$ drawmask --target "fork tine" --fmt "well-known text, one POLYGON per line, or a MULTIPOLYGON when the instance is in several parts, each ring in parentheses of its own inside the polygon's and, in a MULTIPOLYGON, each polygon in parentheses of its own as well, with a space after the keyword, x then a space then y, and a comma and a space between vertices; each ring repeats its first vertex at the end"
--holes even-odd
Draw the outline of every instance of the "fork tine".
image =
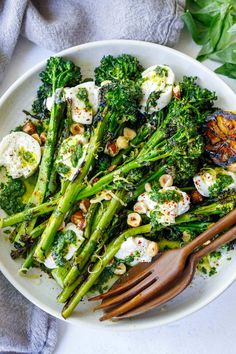
POLYGON ((110 311, 109 311, 99 319, 102 321, 116 317, 117 318, 122 315, 133 309, 146 302, 159 292, 163 290, 169 283, 165 284, 166 283, 160 283, 159 287, 157 282, 152 282, 151 284, 142 291, 132 298, 126 302, 116 307, 110 311))
POLYGON ((168 290, 152 300, 146 302, 142 305, 129 311, 124 314, 117 317, 117 319, 124 319, 132 317, 143 314, 145 312, 149 311, 162 305, 171 300, 181 293, 188 285, 190 283, 191 279, 183 277, 180 277, 177 281, 174 286, 168 289, 168 290))
POLYGON ((111 307, 113 307, 130 299, 135 296, 141 291, 145 289, 154 283, 156 280, 155 276, 151 273, 151 274, 140 282, 135 286, 131 288, 127 291, 117 296, 112 297, 105 300, 99 305, 93 310, 96 310, 107 309, 111 307))
POLYGON ((89 301, 94 301, 106 299, 120 294, 141 282, 151 274, 151 268, 150 263, 148 263, 144 265, 144 263, 142 263, 142 268, 145 267, 142 272, 139 273, 138 266, 140 265, 138 265, 131 269, 128 273, 121 277, 119 281, 108 291, 103 294, 98 295, 90 298, 89 301), (133 275, 133 270, 135 271, 135 275, 133 275))

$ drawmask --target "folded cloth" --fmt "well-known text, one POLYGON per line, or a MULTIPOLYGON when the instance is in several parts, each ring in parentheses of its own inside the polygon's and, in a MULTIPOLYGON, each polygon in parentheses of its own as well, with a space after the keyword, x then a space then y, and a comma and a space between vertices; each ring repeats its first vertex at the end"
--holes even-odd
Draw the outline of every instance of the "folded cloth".
POLYGON ((183 26, 180 16, 184 10, 185 0, 74 0, 0 0, 0 80, 2 79, 5 68, 10 59, 20 34, 24 36, 38 45, 54 51, 58 51, 69 47, 75 45, 91 41, 106 39, 136 39, 154 42, 169 46, 173 46, 177 42, 181 30, 183 26))
POLYGON ((55 347, 57 338, 57 324, 56 320, 32 304, 27 300, 16 290, 12 286, 0 272, 0 353, 27 353, 34 354, 38 353, 43 354, 48 354, 52 353, 55 347))
MULTIPOLYGON (((91 41, 106 39, 136 39, 149 41, 171 46, 176 43, 183 25, 180 16, 183 12, 185 0, 59 0, 0 0, 0 80, 2 79, 6 67, 11 57, 20 34, 40 46, 45 47, 54 51, 58 51, 74 45, 91 41)), ((16 291, 12 287, 0 273, 0 352, 43 353, 51 353, 56 341, 56 321, 31 304, 16 291)))

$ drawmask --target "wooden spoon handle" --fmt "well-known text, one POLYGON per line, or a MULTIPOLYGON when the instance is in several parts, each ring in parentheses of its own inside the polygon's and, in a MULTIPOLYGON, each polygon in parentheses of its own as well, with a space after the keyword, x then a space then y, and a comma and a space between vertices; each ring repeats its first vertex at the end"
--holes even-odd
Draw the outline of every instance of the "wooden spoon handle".
POLYGON ((225 233, 217 238, 207 245, 195 253, 193 253, 191 257, 195 264, 204 256, 215 250, 221 246, 235 239, 236 237, 236 226, 233 227, 233 228, 229 230, 225 233))
POLYGON ((219 233, 223 232, 225 230, 231 226, 236 223, 236 207, 235 209, 222 218, 211 227, 207 230, 201 234, 188 244, 182 248, 185 254, 185 255, 189 255, 193 250, 202 245, 207 241, 210 240, 219 233))

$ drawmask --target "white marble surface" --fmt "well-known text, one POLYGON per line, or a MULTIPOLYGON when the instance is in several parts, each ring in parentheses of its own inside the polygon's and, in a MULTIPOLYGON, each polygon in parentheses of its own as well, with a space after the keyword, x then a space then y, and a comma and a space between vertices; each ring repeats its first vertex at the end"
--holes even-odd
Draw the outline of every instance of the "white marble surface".
MULTIPOLYGON (((60 354, 70 353, 71 354, 121 354, 139 354, 143 353, 156 354, 235 354, 236 328, 236 283, 235 283, 216 300, 200 311, 186 318, 167 326, 146 330, 131 332, 117 332, 105 330, 96 331, 82 327, 75 327, 59 320, 59 338, 55 353, 60 354)), ((0 86, 0 95, 2 95, 11 84, 26 71, 37 63, 51 55, 52 53, 25 40, 21 39, 18 44, 13 56, 11 63, 7 69, 6 75, 4 80, 0 86)), ((175 48, 191 56, 195 57, 199 48, 193 43, 188 34, 183 33, 180 42, 175 48)), ((236 80, 232 80, 222 77, 232 88, 236 91, 236 80)), ((208 61, 203 63, 212 69, 217 66, 214 62, 208 61)))

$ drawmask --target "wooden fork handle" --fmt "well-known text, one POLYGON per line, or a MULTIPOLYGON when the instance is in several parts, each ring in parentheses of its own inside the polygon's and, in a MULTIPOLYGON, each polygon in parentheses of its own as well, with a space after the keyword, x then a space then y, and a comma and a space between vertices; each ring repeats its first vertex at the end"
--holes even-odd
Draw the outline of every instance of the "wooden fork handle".
POLYGON ((221 246, 227 243, 228 243, 236 238, 236 226, 234 226, 234 227, 208 244, 195 253, 193 253, 191 257, 192 261, 194 261, 195 264, 204 256, 215 250, 221 246))
POLYGON ((219 233, 221 233, 222 232, 236 223, 236 208, 222 218, 211 227, 207 230, 201 234, 188 244, 182 249, 185 254, 185 255, 189 255, 191 253, 198 247, 202 245, 206 242, 210 240, 219 233))

